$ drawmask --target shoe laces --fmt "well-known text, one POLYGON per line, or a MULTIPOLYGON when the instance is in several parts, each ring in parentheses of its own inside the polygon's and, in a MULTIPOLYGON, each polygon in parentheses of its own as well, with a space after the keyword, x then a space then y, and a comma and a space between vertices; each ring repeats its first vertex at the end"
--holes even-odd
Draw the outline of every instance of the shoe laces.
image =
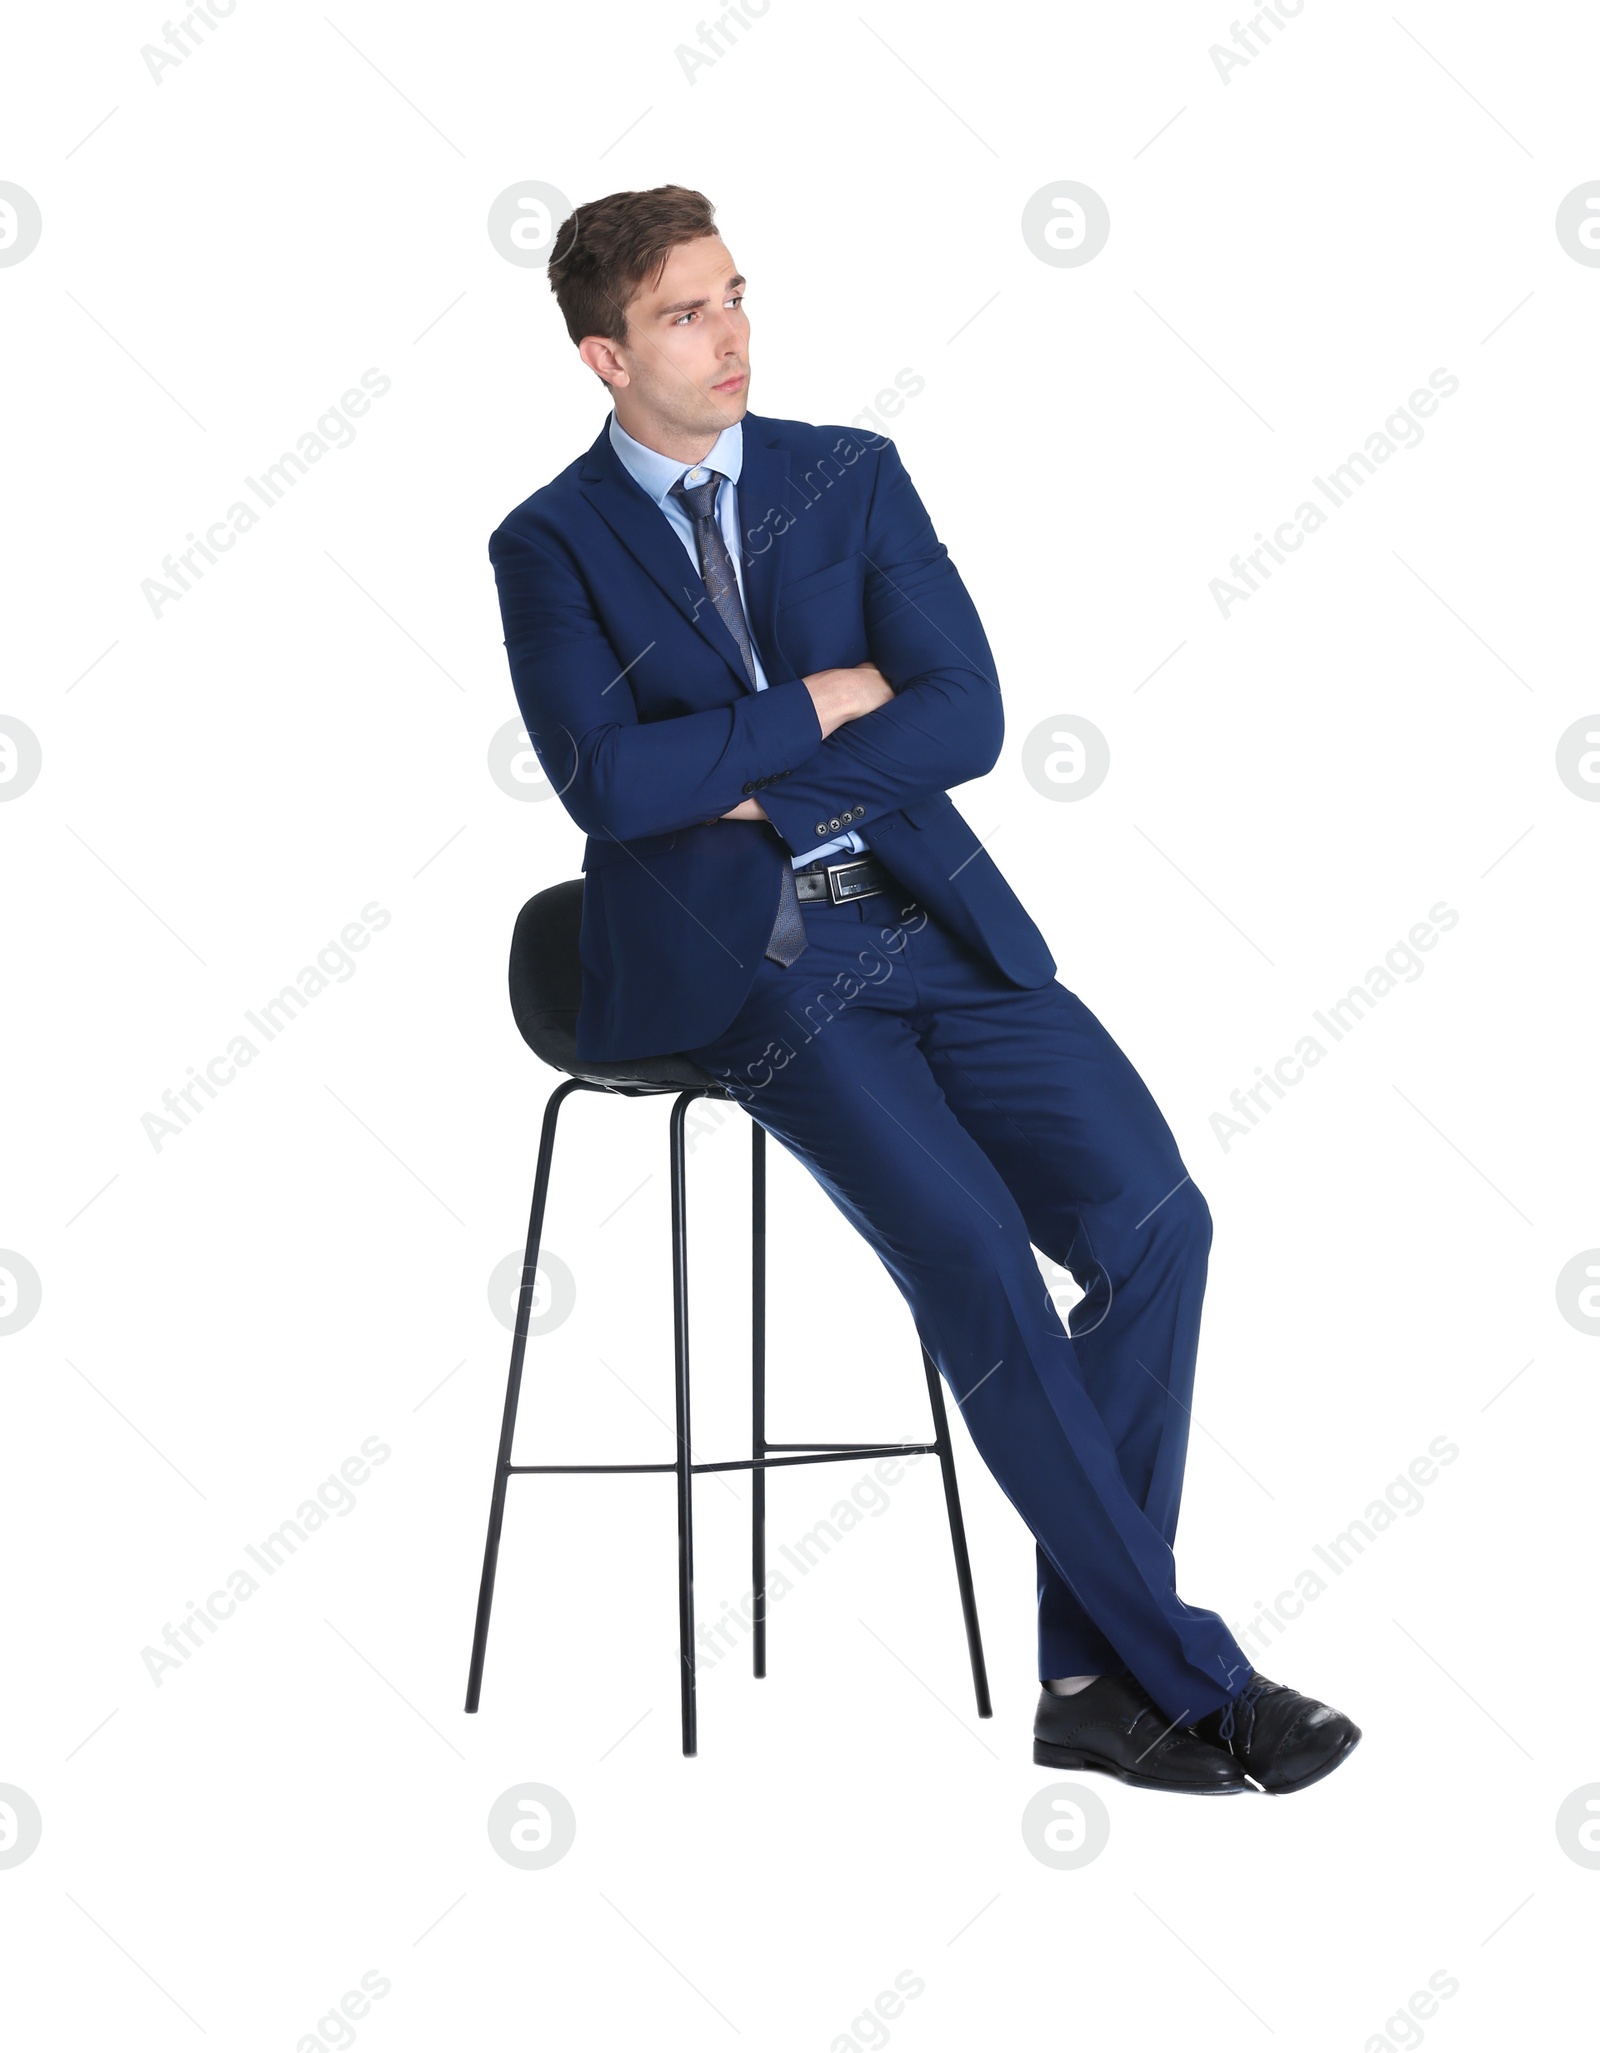
POLYGON ((1234 1751, 1248 1752, 1253 1741, 1256 1707, 1263 1696, 1284 1688, 1254 1671, 1245 1687, 1226 1707, 1218 1727, 1218 1737, 1234 1751), (1238 1747, 1233 1746, 1238 1727, 1237 1714, 1243 1714, 1244 1730, 1238 1747))

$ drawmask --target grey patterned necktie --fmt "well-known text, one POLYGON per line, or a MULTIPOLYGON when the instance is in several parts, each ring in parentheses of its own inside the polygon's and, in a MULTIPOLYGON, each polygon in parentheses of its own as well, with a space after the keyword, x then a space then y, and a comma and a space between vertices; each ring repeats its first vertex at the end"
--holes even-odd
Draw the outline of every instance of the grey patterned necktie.
MULTIPOLYGON (((758 689, 748 626, 733 565, 714 509, 724 474, 707 469, 704 483, 688 485, 686 473, 670 490, 690 514, 702 574, 709 596, 737 645, 752 689, 758 689)), ((809 944, 793 878, 793 865, 785 853, 778 914, 764 954, 787 968, 809 944)))

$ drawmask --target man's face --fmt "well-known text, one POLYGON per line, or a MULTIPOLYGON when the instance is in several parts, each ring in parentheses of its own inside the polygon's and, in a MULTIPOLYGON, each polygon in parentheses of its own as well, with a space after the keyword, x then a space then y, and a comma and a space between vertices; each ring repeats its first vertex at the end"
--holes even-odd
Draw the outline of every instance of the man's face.
POLYGON ((644 285, 629 306, 627 342, 619 346, 602 337, 586 337, 580 345, 581 358, 610 383, 621 427, 648 445, 679 454, 670 444, 691 445, 690 456, 703 454, 724 428, 742 419, 747 409, 749 382, 749 322, 742 305, 744 282, 720 237, 710 235, 672 248, 658 280, 644 285))

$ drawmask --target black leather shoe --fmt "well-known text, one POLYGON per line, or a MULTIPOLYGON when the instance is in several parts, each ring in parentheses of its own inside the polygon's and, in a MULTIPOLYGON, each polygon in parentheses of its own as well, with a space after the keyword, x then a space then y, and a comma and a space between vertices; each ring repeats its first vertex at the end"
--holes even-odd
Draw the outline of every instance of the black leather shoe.
POLYGON ((1360 1728, 1346 1715, 1253 1671, 1247 1685, 1229 1705, 1196 1721, 1194 1729, 1203 1738, 1228 1749, 1242 1771, 1269 1793, 1280 1794, 1304 1788, 1328 1775, 1349 1755, 1361 1738, 1360 1728))
POLYGON ((1133 1785, 1196 1794, 1238 1793, 1249 1786, 1242 1768, 1226 1748, 1197 1737, 1193 1730, 1172 1724, 1133 1677, 1104 1675, 1071 1696, 1042 1691, 1035 1719, 1033 1758, 1037 1765, 1104 1772, 1133 1785))

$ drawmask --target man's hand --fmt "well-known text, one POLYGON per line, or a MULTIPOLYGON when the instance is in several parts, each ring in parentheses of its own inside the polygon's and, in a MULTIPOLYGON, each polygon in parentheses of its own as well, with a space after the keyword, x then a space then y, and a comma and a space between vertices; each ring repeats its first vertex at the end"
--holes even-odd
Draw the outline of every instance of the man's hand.
POLYGON ((859 665, 843 668, 831 668, 806 676, 803 680, 811 694, 824 738, 849 721, 861 717, 894 698, 894 689, 871 660, 859 665))
MULTIPOLYGON (((894 690, 871 660, 856 666, 824 669, 802 679, 811 693, 824 738, 846 722, 863 716, 894 698, 894 690)), ((770 818, 758 799, 746 798, 719 818, 723 819, 762 820, 770 818)))

